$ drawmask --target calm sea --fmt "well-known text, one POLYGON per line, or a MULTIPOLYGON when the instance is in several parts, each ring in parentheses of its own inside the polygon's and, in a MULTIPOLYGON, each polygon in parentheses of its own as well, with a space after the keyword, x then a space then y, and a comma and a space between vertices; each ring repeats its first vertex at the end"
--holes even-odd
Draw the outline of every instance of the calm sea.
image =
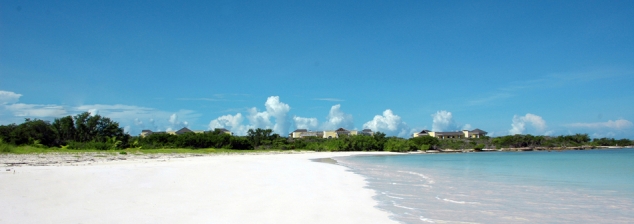
POLYGON ((341 164, 368 178, 370 188, 376 190, 380 208, 391 212, 394 219, 406 223, 634 223, 634 149, 611 149, 609 150, 514 152, 495 152, 444 154, 415 154, 380 156, 359 156, 334 158, 341 164))

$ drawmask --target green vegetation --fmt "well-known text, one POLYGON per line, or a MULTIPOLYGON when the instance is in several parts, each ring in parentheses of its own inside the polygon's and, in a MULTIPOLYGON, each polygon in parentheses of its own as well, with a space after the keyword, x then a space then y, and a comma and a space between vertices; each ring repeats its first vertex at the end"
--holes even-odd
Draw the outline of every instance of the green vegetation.
POLYGON ((573 135, 551 136, 516 135, 512 135, 496 137, 486 137, 474 139, 441 139, 436 146, 441 149, 470 149, 481 150, 485 148, 493 148, 497 149, 506 148, 552 148, 575 147, 587 147, 610 146, 630 146, 634 145, 634 141, 627 139, 623 139, 617 140, 613 138, 608 138, 592 139, 586 134, 577 134, 573 135))
POLYGON ((25 122, 19 125, 14 124, 6 125, 0 125, 0 138, 3 144, 10 144, 16 146, 28 145, 41 148, 58 147, 73 149, 119 149, 126 148, 128 140, 130 136, 124 133, 123 129, 119 127, 118 123, 113 121, 108 118, 97 115, 93 116, 86 112, 73 116, 68 116, 56 119, 52 123, 37 119, 25 119, 25 122))
POLYGON ((389 138, 386 143, 384 149, 385 151, 398 152, 406 152, 411 151, 414 149, 412 141, 409 141, 405 139, 399 138, 389 138))
POLYGON ((536 147, 546 147, 550 148, 555 147, 573 147, 588 146, 592 147, 601 146, 629 146, 634 145, 633 140, 625 139, 616 140, 613 138, 608 138, 592 139, 586 134, 577 134, 573 135, 559 136, 554 137, 546 136, 520 135, 512 135, 493 138, 488 145, 493 145, 499 148, 505 148, 510 147, 514 148, 529 147, 531 148, 536 147))
POLYGON ((634 144, 631 140, 607 138, 592 139, 586 134, 579 134, 553 137, 547 136, 515 135, 496 137, 485 137, 474 139, 442 139, 426 136, 407 139, 396 137, 386 137, 385 133, 377 132, 372 136, 359 135, 328 139, 312 137, 297 139, 291 139, 273 133, 271 129, 251 129, 246 136, 233 136, 219 131, 200 133, 188 133, 177 135, 157 133, 144 137, 132 137, 124 132, 117 122, 98 115, 93 116, 88 112, 56 119, 52 122, 35 119, 27 119, 21 124, 0 125, 0 153, 35 153, 58 152, 78 152, 78 150, 89 152, 98 152, 118 150, 118 154, 159 153, 241 153, 247 150, 251 152, 267 152, 283 150, 342 151, 385 151, 400 152, 436 150, 441 149, 468 150, 473 149, 477 151, 487 148, 531 148, 540 147, 544 148, 618 146, 629 146, 634 144))

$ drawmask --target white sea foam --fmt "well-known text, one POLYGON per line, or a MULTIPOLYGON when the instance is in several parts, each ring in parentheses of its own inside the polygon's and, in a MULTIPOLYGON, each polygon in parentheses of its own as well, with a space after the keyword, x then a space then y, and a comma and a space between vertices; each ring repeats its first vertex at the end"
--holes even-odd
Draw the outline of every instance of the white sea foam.
POLYGON ((428 177, 425 175, 420 173, 409 171, 397 171, 401 173, 405 173, 415 175, 420 177, 426 180, 429 184, 433 184, 435 183, 434 180, 429 177, 428 177))
POLYGON ((441 198, 438 196, 434 197, 439 200, 440 200, 452 203, 461 204, 481 204, 478 202, 473 202, 457 201, 445 198, 441 198))
POLYGON ((386 194, 385 196, 390 197, 388 198, 400 199, 404 199, 404 198, 392 196, 386 194))
POLYGON ((431 223, 437 223, 435 222, 442 223, 451 223, 468 224, 480 224, 478 223, 473 222, 469 222, 451 221, 438 220, 426 218, 422 216, 420 216, 419 219, 424 222, 431 223))
POLYGON ((422 216, 419 217, 421 221, 429 223, 436 223, 431 219, 429 219, 422 216))
POLYGON ((392 196, 388 194, 385 192, 380 192, 387 197, 397 199, 405 199, 401 197, 392 196))
POLYGON ((415 210, 415 208, 408 207, 400 205, 399 205, 393 201, 392 202, 393 206, 395 207, 407 209, 411 210, 415 210))

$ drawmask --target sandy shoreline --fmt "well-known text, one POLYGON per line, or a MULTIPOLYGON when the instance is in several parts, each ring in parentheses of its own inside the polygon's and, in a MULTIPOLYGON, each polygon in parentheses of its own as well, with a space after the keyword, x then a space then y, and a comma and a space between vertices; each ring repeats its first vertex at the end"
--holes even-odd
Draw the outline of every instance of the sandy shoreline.
POLYGON ((249 223, 397 223, 389 218, 389 213, 375 208, 377 202, 372 199, 376 192, 365 188, 366 184, 364 178, 349 171, 345 167, 310 161, 314 159, 363 154, 377 154, 364 152, 345 152, 341 153, 312 153, 290 154, 198 156, 175 158, 170 155, 148 155, 156 158, 135 157, 130 155, 95 156, 87 159, 78 159, 77 155, 47 156, 30 155, 21 157, 0 157, 0 163, 4 164, 0 173, 0 223, 249 223))

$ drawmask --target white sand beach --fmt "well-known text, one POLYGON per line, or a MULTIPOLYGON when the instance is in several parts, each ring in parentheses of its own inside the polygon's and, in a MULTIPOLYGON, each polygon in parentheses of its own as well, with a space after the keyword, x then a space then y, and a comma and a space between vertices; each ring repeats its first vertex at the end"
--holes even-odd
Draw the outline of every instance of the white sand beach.
POLYGON ((69 165, 3 167, 0 171, 0 223, 398 223, 389 219, 389 213, 375 208, 377 202, 372 199, 376 192, 365 188, 366 183, 362 177, 351 172, 341 166, 310 161, 310 159, 369 153, 351 152, 347 153, 314 153, 258 155, 232 155, 193 157, 162 160, 152 159, 125 160, 69 165))

